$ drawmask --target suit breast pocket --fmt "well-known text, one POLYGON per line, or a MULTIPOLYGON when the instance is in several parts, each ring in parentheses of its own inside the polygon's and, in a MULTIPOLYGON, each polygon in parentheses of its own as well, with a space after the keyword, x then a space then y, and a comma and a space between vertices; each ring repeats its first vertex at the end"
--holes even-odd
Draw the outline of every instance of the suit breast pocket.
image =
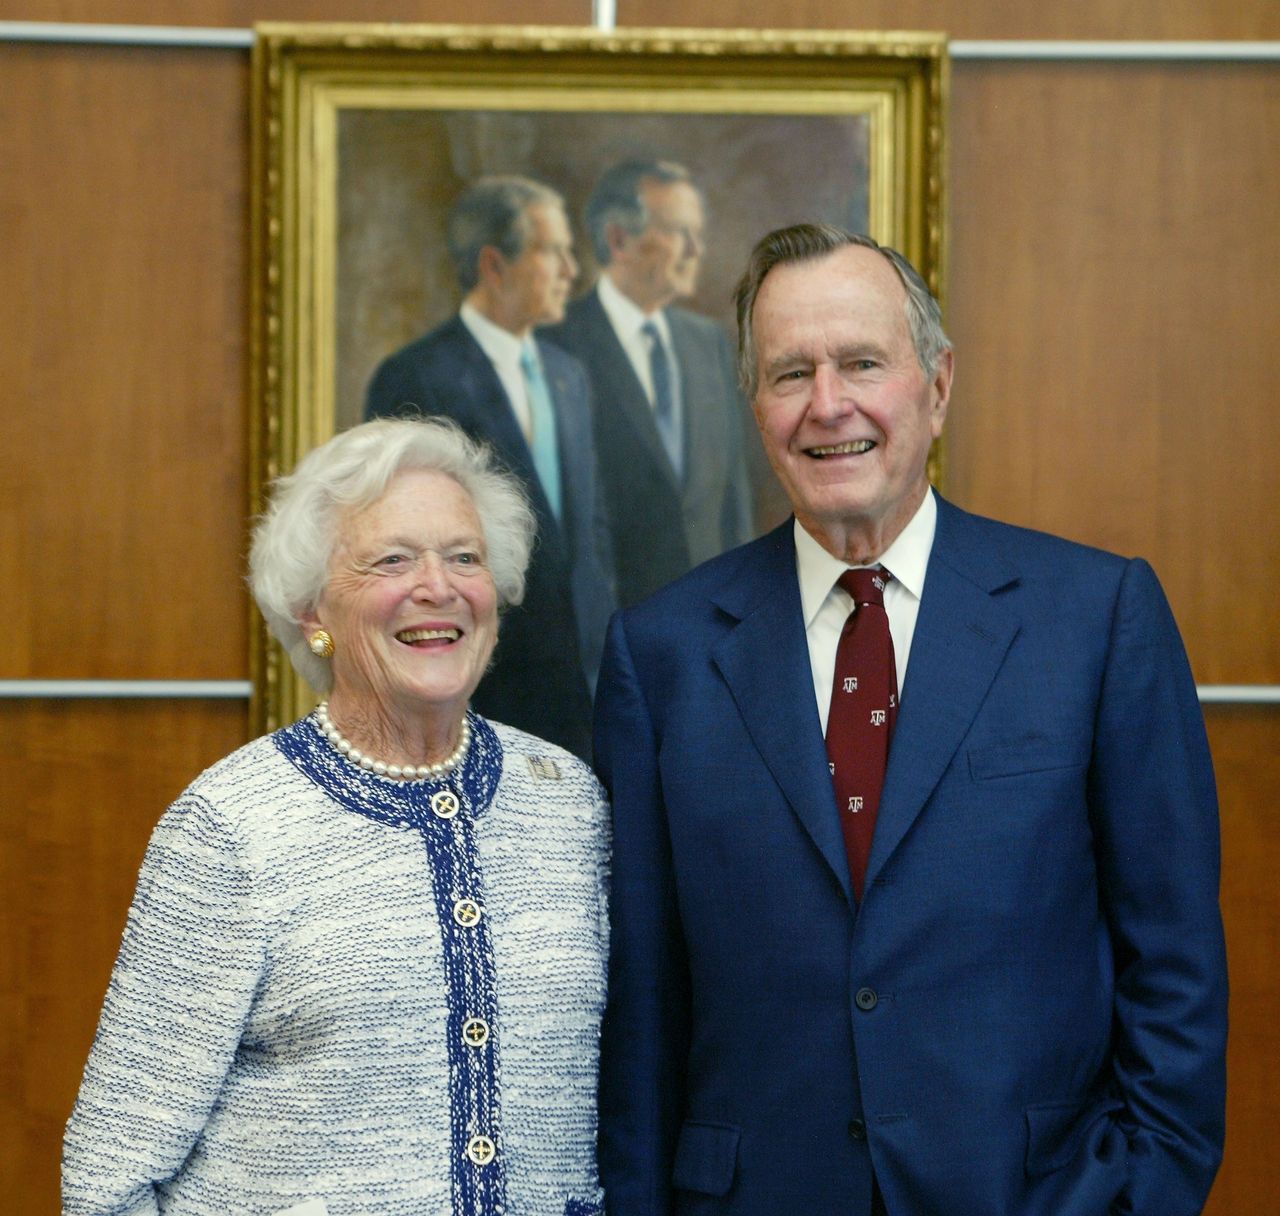
POLYGON ((1091 756, 1091 746, 1088 738, 1074 738, 1035 736, 970 748, 968 754, 970 776, 976 781, 990 781, 1064 770, 1082 770, 1088 767, 1091 756))

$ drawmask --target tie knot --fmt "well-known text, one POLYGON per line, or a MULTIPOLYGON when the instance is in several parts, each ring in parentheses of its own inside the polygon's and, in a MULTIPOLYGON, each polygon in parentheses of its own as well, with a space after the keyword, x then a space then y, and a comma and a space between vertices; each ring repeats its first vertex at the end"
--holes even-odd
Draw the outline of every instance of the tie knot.
POLYGON ((839 578, 838 585, 849 594, 857 605, 869 604, 883 606, 883 595, 885 586, 892 576, 881 567, 846 570, 839 578))
POLYGON ((656 323, 652 320, 646 320, 641 327, 641 332, 651 345, 661 346, 661 336, 656 323))
POLYGON ((531 342, 521 345, 520 356, 520 364, 523 372, 527 375, 532 375, 537 372, 539 366, 536 351, 531 342))

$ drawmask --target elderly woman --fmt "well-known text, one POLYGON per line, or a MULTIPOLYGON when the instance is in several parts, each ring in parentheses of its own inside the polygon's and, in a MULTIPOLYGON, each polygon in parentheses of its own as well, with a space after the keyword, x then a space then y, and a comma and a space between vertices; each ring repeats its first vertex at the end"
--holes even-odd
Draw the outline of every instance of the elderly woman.
POLYGON ((602 1211, 595 1162, 596 1053, 605 982, 607 809, 591 771, 563 750, 467 711, 497 641, 500 604, 519 602, 534 526, 520 487, 452 424, 435 421, 371 421, 316 449, 280 484, 253 541, 253 594, 298 668, 327 699, 307 718, 247 745, 202 774, 161 819, 147 853, 81 1090, 65 1136, 64 1213, 264 1214, 585 1216, 602 1211))

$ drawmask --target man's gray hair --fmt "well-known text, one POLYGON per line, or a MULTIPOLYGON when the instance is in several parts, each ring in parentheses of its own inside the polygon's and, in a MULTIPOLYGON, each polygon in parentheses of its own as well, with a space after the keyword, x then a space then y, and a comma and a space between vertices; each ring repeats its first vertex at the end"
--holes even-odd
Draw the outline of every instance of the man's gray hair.
POLYGON ((860 246, 879 252, 895 269, 906 291, 905 310, 917 359, 928 378, 936 375, 941 355, 952 346, 942 326, 941 307, 920 274, 903 255, 863 234, 854 234, 828 224, 801 224, 772 231, 756 243, 735 293, 738 329, 738 369, 740 382, 749 402, 755 399, 758 373, 752 326, 755 302, 766 275, 777 266, 816 260, 847 246, 860 246))
POLYGON ((324 591, 345 514, 376 503, 399 473, 424 470, 450 475, 471 498, 484 531, 488 564, 502 605, 518 604, 524 596, 524 580, 536 529, 535 517, 519 479, 501 468, 487 447, 471 439, 451 419, 433 418, 415 420, 375 420, 350 428, 309 453, 292 473, 273 482, 269 506, 255 527, 249 560, 251 591, 271 630, 289 654, 295 668, 317 692, 328 693, 332 684, 332 665, 311 653, 298 620, 315 609, 324 591))
POLYGON ((616 224, 630 235, 638 235, 648 227, 651 219, 642 197, 643 184, 650 181, 662 184, 682 182, 693 184, 688 169, 674 162, 649 159, 634 159, 616 164, 606 171, 598 181, 588 201, 585 214, 586 224, 596 260, 603 267, 612 260, 606 232, 609 224, 616 224))
POLYGON ((496 247, 508 260, 516 259, 524 250, 530 234, 528 211, 535 204, 564 208, 563 197, 546 184, 521 176, 494 176, 478 179, 454 203, 447 221, 446 241, 458 281, 464 293, 472 290, 479 282, 479 259, 482 249, 488 246, 496 247))

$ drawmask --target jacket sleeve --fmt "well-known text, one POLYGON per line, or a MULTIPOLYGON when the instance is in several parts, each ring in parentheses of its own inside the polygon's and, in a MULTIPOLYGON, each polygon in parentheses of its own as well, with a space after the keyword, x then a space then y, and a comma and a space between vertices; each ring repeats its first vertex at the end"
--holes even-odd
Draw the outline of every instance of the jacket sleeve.
POLYGON ((627 642, 622 613, 611 620, 599 682, 596 724, 596 766, 613 803, 613 849, 609 994, 602 1035, 600 1135, 600 1168, 610 1216, 664 1216, 671 1211, 671 1169, 684 1099, 684 1070, 688 1055, 689 989, 659 769, 658 742, 627 642))
POLYGON ((155 830, 146 855, 79 1094, 65 1133, 62 1175, 64 1216, 137 1216, 158 1212, 156 1187, 177 1173, 201 1133, 233 1059, 264 963, 263 935, 250 910, 250 878, 233 840, 204 801, 188 794, 168 811, 155 830))
POLYGON ((1211 760, 1193 679, 1172 614, 1150 566, 1135 560, 1126 569, 1117 598, 1099 709, 1090 791, 1102 896, 1111 934, 1115 968, 1115 1029, 1113 1064, 1124 1107, 1121 1118, 1130 1142, 1130 1180, 1117 1210, 1142 1216, 1193 1216, 1202 1210, 1221 1157, 1224 1136, 1226 1007, 1226 962, 1218 898, 1220 858, 1218 814, 1211 760))

